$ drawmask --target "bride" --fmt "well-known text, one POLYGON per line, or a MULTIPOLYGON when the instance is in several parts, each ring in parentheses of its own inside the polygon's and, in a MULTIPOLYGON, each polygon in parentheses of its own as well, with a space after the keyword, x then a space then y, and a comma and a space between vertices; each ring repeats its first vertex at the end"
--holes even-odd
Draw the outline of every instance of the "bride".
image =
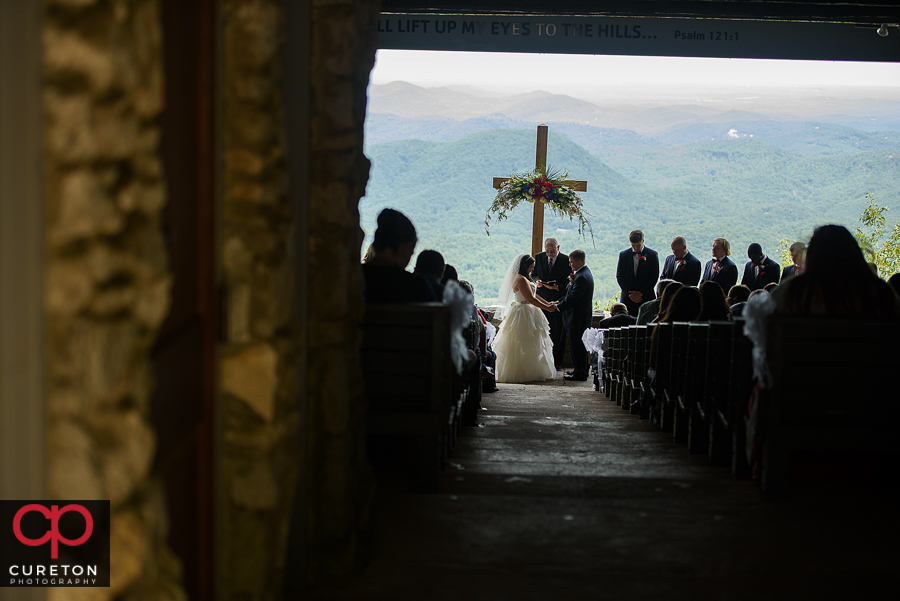
POLYGON ((557 308, 535 295, 535 285, 530 278, 536 262, 530 255, 520 254, 515 257, 501 285, 499 299, 501 307, 495 315, 503 320, 492 346, 496 354, 496 378, 497 382, 514 383, 554 379, 556 375, 548 322, 541 309, 553 312, 557 308))

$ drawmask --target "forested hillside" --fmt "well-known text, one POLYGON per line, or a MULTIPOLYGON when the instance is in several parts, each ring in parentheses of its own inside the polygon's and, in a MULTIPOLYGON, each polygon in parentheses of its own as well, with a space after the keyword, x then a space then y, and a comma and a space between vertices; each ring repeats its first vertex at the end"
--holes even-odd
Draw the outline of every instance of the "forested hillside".
POLYGON ((571 178, 589 181, 584 203, 593 217, 594 239, 579 239, 572 223, 547 213, 544 236, 556 235, 565 252, 582 247, 597 280, 596 299, 604 301, 617 292, 614 275, 617 253, 627 246, 627 233, 636 227, 644 230, 648 245, 665 256, 674 235, 685 235, 693 252, 705 262, 714 237, 724 236, 732 242, 736 261, 743 264, 747 246, 755 240, 774 256, 779 238, 806 239, 816 225, 831 222, 856 227, 868 190, 878 203, 896 209, 887 216, 891 225, 900 211, 900 101, 884 100, 857 103, 860 112, 829 113, 854 107, 827 97, 808 96, 802 103, 772 108, 772 101, 734 97, 725 108, 684 104, 661 106, 602 105, 546 92, 504 96, 467 89, 427 89, 400 82, 372 88, 366 128, 366 153, 373 163, 367 193, 360 206, 363 227, 370 242, 377 213, 387 205, 409 214, 419 230, 419 249, 436 248, 475 286, 477 299, 494 297, 508 264, 517 253, 530 251, 531 205, 522 204, 510 220, 485 230, 484 219, 493 197, 492 178, 533 168, 536 123, 550 124, 549 164, 569 170, 571 178))
MULTIPOLYGON (((594 239, 580 240, 569 221, 547 214, 544 236, 557 235, 565 252, 579 247, 587 251, 588 263, 597 276, 596 299, 605 299, 616 292, 614 273, 617 252, 627 246, 627 233, 637 227, 645 231, 648 245, 664 256, 674 235, 686 235, 691 249, 705 262, 714 237, 724 236, 732 242, 738 263, 745 262, 745 249, 754 240, 774 254, 778 239, 807 237, 815 225, 833 221, 853 228, 865 203, 864 194, 870 190, 880 203, 900 208, 900 167, 889 151, 817 156, 795 153, 750 139, 703 142, 667 148, 631 147, 597 157, 560 134, 550 134, 548 163, 568 169, 572 178, 588 180, 588 192, 583 194, 587 210, 593 215, 594 239)), ((362 226, 371 239, 378 210, 388 205, 406 213, 416 225, 420 239, 418 249, 435 248, 475 286, 478 299, 494 296, 508 264, 517 253, 530 251, 531 205, 522 204, 514 217, 490 228, 491 236, 485 235, 484 217, 494 195, 490 179, 533 167, 534 131, 504 129, 478 133, 452 142, 400 141, 368 146, 372 169, 366 196, 361 203, 362 226)))

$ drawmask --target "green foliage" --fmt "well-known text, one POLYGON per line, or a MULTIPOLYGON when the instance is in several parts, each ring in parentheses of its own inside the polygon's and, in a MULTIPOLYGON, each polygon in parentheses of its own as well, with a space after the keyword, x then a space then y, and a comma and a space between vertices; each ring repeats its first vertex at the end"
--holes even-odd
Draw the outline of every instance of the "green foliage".
POLYGON ((608 298, 605 304, 598 300, 594 301, 593 306, 593 310, 602 310, 608 313, 611 309, 613 304, 620 302, 621 291, 608 298))
POLYGON ((790 248, 795 241, 787 238, 778 240, 777 255, 779 259, 779 262, 782 268, 792 265, 793 259, 791 255, 790 248))
MULTIPOLYGON (((627 234, 638 227, 644 231, 647 246, 658 251, 662 263, 674 235, 685 235, 690 250, 704 262, 715 237, 724 236, 731 242, 735 261, 741 266, 750 242, 760 242, 765 253, 775 256, 781 238, 805 239, 818 224, 835 223, 854 228, 867 200, 860 190, 871 190, 887 207, 900 208, 900 169, 886 151, 874 151, 817 156, 796 154, 755 140, 714 141, 671 147, 626 146, 594 156, 567 138, 550 131, 548 159, 569 169, 573 179, 588 180, 588 191, 580 193, 592 218, 596 248, 579 238, 575 223, 547 212, 543 237, 555 236, 566 254, 577 248, 584 250, 595 279, 595 299, 602 303, 620 292, 615 280, 617 253, 628 246, 627 234)), ((362 250, 372 241, 377 213, 388 205, 410 216, 420 236, 416 250, 435 248, 475 287, 476 300, 489 305, 514 255, 530 251, 532 216, 528 206, 520 206, 508 219, 492 226, 490 238, 484 234, 484 215, 493 198, 492 177, 533 169, 534 130, 492 130, 450 142, 400 141, 367 146, 372 168, 366 196, 360 202, 361 225, 366 234, 362 250)))
POLYGON ((863 226, 869 229, 868 233, 860 227, 855 228, 856 237, 868 260, 874 262, 878 268, 879 275, 884 279, 895 273, 900 272, 900 223, 896 223, 885 239, 885 233, 886 223, 885 212, 890 209, 886 206, 880 206, 876 204, 874 196, 870 192, 866 192, 866 198, 868 202, 859 219, 863 226))

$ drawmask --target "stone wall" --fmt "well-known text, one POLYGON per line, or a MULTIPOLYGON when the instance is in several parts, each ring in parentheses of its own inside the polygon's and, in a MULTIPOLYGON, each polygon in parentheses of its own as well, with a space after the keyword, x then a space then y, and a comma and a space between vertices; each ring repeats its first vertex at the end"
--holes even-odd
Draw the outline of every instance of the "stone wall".
POLYGON ((364 403, 359 364, 360 324, 363 308, 360 251, 362 240, 358 207, 368 179, 369 162, 362 152, 367 86, 376 51, 376 26, 380 4, 377 0, 313 0, 312 30, 311 161, 309 216, 310 229, 309 256, 310 347, 308 412, 312 421, 310 447, 313 457, 311 512, 317 519, 309 525, 313 550, 312 578, 343 574, 352 569, 365 553, 364 538, 371 525, 372 477, 365 455, 364 403))
POLYGON ((291 245, 294 219, 286 193, 285 124, 281 86, 281 55, 284 19, 277 0, 224 0, 221 5, 224 25, 224 48, 222 81, 224 166, 221 242, 222 280, 226 293, 226 339, 221 349, 222 393, 219 404, 224 432, 219 476, 221 551, 220 599, 280 599, 293 500, 301 460, 298 365, 302 336, 292 312, 296 254, 291 245))
POLYGON ((112 510, 112 587, 89 589, 48 588, 48 599, 184 600, 180 583, 180 566, 164 543, 167 531, 164 494, 150 474, 156 441, 148 419, 153 380, 149 349, 169 307, 170 277, 159 217, 166 201, 163 170, 158 151, 160 131, 153 121, 163 108, 163 85, 161 29, 157 0, 46 0, 44 20, 46 257, 45 305, 48 343, 48 465, 47 486, 51 499, 110 499, 112 510))

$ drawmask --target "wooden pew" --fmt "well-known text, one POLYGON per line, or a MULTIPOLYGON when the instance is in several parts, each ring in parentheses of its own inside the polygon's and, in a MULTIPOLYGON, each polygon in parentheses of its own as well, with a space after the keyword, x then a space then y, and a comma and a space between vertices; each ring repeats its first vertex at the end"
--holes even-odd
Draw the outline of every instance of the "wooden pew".
POLYGON ((677 405, 675 409, 675 431, 684 431, 684 438, 691 453, 706 453, 708 449, 708 426, 704 424, 699 412, 702 400, 706 393, 707 373, 709 364, 707 355, 710 324, 703 322, 689 323, 686 356, 685 382, 683 394, 677 395, 677 405))
POLYGON ((786 498, 791 478, 791 460, 798 455, 823 459, 836 459, 835 468, 848 465, 859 478, 893 479, 899 450, 894 435, 900 415, 900 400, 896 380, 897 369, 900 364, 900 322, 769 316, 767 356, 773 379, 771 388, 761 390, 758 399, 762 463, 761 484, 764 498, 774 500, 786 498))
POLYGON ((731 386, 730 380, 733 342, 735 331, 733 322, 719 321, 710 323, 707 356, 708 363, 706 393, 698 409, 698 414, 708 426, 708 457, 711 465, 725 467, 730 466, 733 441, 732 432, 725 427, 719 418, 718 412, 726 407, 728 397, 731 386))
POLYGON ((642 392, 644 391, 647 374, 647 361, 648 351, 647 346, 649 343, 647 326, 643 325, 633 325, 629 327, 629 332, 633 337, 633 348, 631 357, 629 374, 630 380, 631 393, 630 413, 638 415, 641 413, 639 402, 642 392))
POLYGON ((662 415, 669 418, 675 442, 684 444, 687 440, 687 419, 676 421, 676 409, 678 405, 678 397, 684 393, 688 372, 689 322, 674 322, 672 326, 671 362, 668 381, 664 393, 665 408, 662 415))
POLYGON ((624 326, 621 328, 624 340, 623 344, 624 348, 621 369, 623 384, 621 398, 621 408, 630 412, 632 403, 636 400, 638 391, 634 385, 634 366, 636 355, 636 338, 637 330, 630 326, 624 326))
MULTIPOLYGON (((657 348, 656 375, 653 385, 654 404, 660 415, 660 429, 669 433, 672 429, 672 413, 667 411, 665 400, 665 391, 668 386, 671 376, 673 324, 669 323, 660 323, 653 327, 657 330, 657 348)), ((651 342, 653 334, 651 330, 651 342)))
POLYGON ((461 393, 453 384, 456 373, 450 359, 450 307, 437 303, 395 305, 367 305, 362 324, 361 367, 364 375, 367 403, 367 431, 371 440, 381 437, 401 437, 410 440, 414 457, 413 470, 417 483, 424 489, 436 490, 442 465, 454 436, 455 422, 462 404, 461 393))
POLYGON ((744 319, 736 319, 733 324, 733 332, 729 395, 724 410, 718 411, 718 418, 731 435, 732 443, 732 473, 735 478, 742 479, 750 478, 751 475, 746 453, 746 433, 748 418, 748 404, 753 385, 752 354, 753 344, 743 332, 744 319))

